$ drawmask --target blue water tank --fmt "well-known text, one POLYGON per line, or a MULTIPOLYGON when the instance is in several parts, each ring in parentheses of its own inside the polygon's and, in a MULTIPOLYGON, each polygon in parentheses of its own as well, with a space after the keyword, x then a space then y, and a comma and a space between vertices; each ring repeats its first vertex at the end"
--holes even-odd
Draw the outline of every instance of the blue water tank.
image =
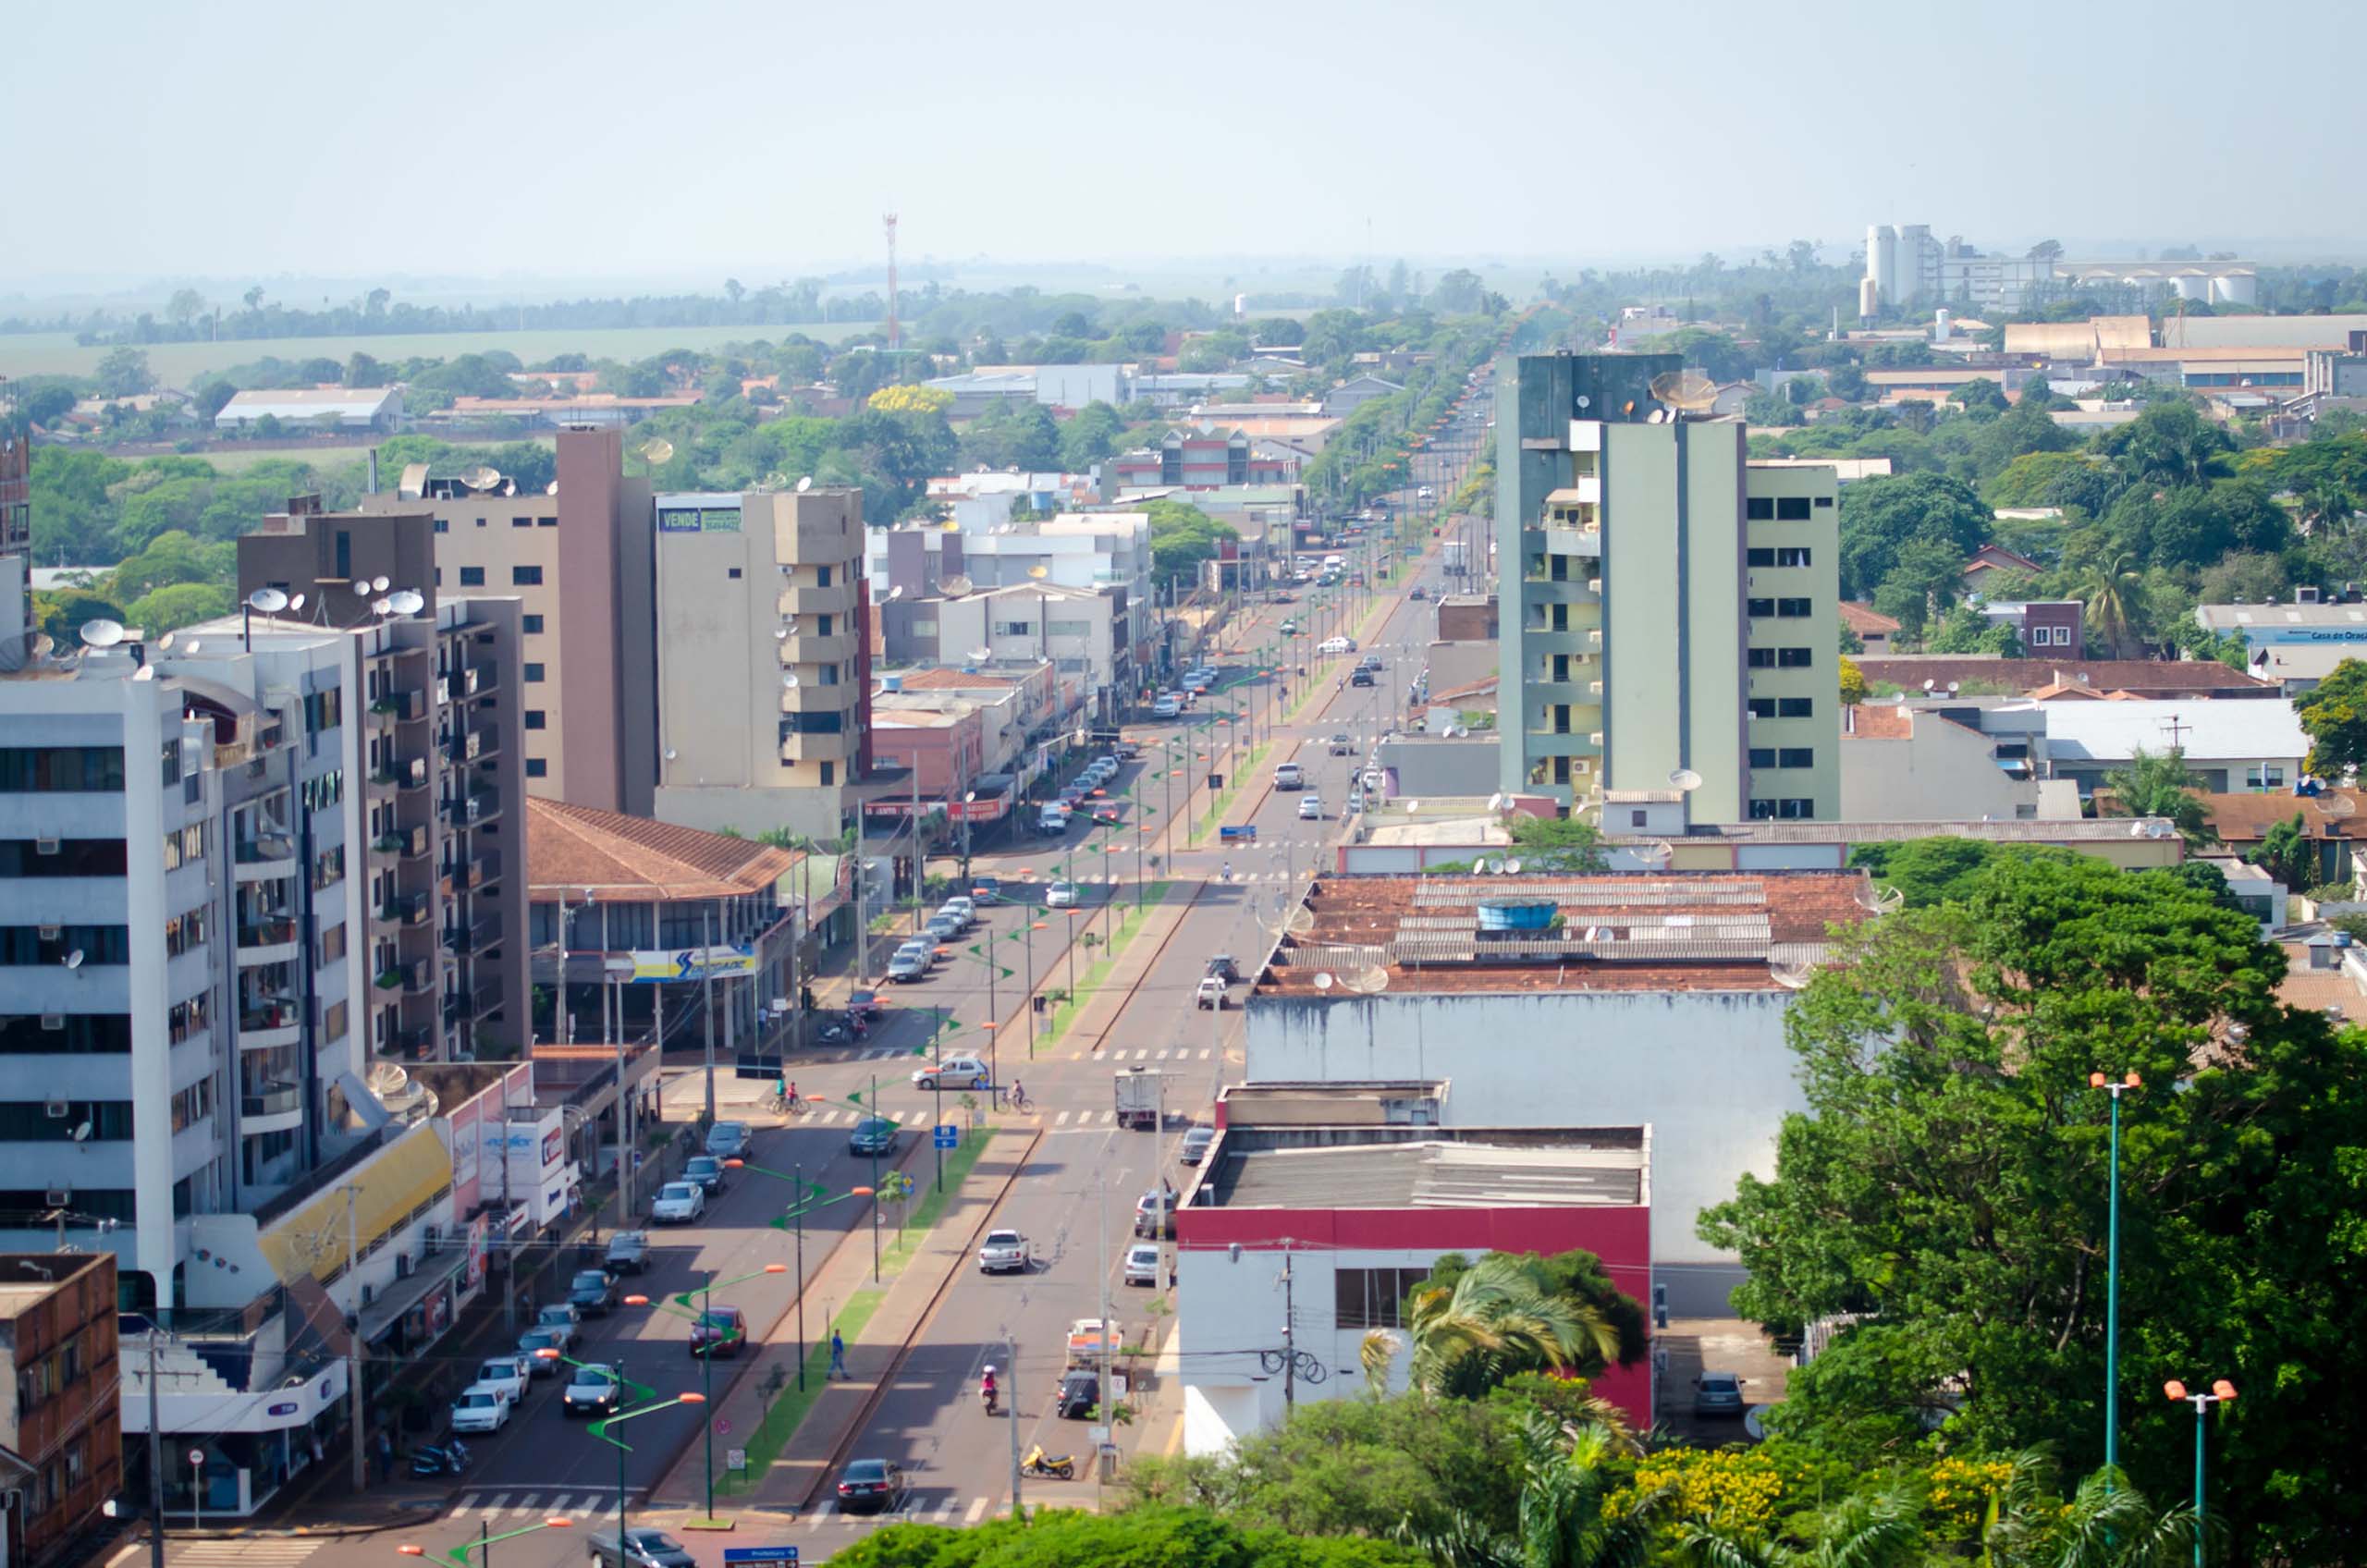
POLYGON ((1549 929, 1557 906, 1550 900, 1505 898, 1481 900, 1478 906, 1478 929, 1481 932, 1538 932, 1549 929))

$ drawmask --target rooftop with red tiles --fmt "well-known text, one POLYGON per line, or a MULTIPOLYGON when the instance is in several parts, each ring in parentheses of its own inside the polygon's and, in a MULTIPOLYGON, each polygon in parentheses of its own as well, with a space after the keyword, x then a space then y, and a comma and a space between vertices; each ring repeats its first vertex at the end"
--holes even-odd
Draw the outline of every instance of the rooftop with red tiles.
POLYGON ((1857 871, 1733 873, 1468 876, 1333 876, 1317 882, 1254 988, 1255 996, 1347 998, 1377 991, 1452 992, 1766 990, 1779 988, 1824 957, 1831 927, 1867 918, 1871 890, 1857 871))

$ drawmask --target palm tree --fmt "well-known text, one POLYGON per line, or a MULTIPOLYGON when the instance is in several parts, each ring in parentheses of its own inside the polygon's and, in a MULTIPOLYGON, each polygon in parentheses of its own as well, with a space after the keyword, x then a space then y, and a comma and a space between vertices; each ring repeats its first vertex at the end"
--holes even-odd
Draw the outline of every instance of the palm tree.
POLYGON ((1476 1398, 1517 1371, 1550 1369, 1593 1372, 1615 1359, 1621 1349, 1616 1327, 1590 1304, 1555 1293, 1535 1256, 1491 1254, 1476 1264, 1451 1287, 1427 1286, 1409 1298, 1406 1323, 1413 1343, 1412 1378, 1415 1386, 1437 1396, 1476 1398))
POLYGON ((1636 1451, 1626 1430, 1588 1420, 1565 1426, 1532 1409, 1515 1436, 1519 1453, 1515 1530, 1500 1534, 1463 1510, 1454 1510, 1436 1527, 1399 1526, 1399 1537, 1430 1555, 1443 1568, 1639 1568, 1652 1540, 1652 1521, 1667 1501, 1666 1492, 1649 1493, 1622 1507, 1612 1503, 1625 1479, 1620 1462, 1636 1451))
POLYGON ((2217 840, 2207 821, 2199 792, 2207 781, 2184 765, 2182 748, 2173 747, 2162 753, 2151 753, 2140 747, 2134 750, 2128 766, 2105 773, 2103 782, 2130 816, 2163 816, 2173 822, 2190 847, 2201 848, 2217 840))
POLYGON ((2132 557, 2123 554, 2088 568, 2074 583, 2072 595, 2081 600, 2087 633, 2103 643, 2114 657, 2126 656, 2127 650, 2140 641, 2138 627, 2147 618, 2143 580, 2132 557))
POLYGON ((2190 1509, 2183 1506, 2158 1512, 2116 1470, 2100 1469, 2084 1479, 2067 1502, 2054 1495, 2045 1462, 2027 1453, 2017 1457, 2013 1473, 1993 1504, 1982 1534, 1982 1559, 1993 1568, 2176 1568, 2193 1554, 2195 1522, 2190 1509))
POLYGON ((1389 1368, 1402 1346, 1400 1337, 1388 1329, 1372 1329, 1365 1334, 1360 1343, 1359 1359, 1368 1391, 1376 1401, 1386 1395, 1389 1368))
POLYGON ((1807 1545, 1796 1547, 1772 1539, 1736 1537, 1711 1525, 1687 1525, 1679 1538, 1686 1557, 1703 1568, 1885 1568, 1912 1562, 1919 1555, 1923 1534, 1919 1516, 1919 1501, 1911 1482, 1895 1482, 1856 1494, 1821 1516, 1807 1545))

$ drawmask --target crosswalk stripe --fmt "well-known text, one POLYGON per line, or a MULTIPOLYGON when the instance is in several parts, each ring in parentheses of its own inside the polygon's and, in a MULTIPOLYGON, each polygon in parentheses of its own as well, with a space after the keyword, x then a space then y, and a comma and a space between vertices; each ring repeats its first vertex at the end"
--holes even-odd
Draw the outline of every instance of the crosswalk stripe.
POLYGON ((486 1500, 483 1506, 485 1513, 497 1513, 507 1511, 509 1505, 508 1493, 504 1493, 486 1500))
POLYGON ((965 1525, 973 1525, 978 1523, 988 1505, 988 1499, 984 1496, 980 1496, 973 1501, 965 1515, 964 1522, 965 1525))
POLYGON ((1058 1113, 1054 1122, 1055 1126, 1064 1126, 1070 1121, 1072 1111, 1064 1109, 1058 1113))
POLYGON ((809 1518, 808 1525, 809 1530, 818 1529, 825 1520, 836 1513, 836 1504, 834 1501, 826 1501, 814 1510, 809 1518))

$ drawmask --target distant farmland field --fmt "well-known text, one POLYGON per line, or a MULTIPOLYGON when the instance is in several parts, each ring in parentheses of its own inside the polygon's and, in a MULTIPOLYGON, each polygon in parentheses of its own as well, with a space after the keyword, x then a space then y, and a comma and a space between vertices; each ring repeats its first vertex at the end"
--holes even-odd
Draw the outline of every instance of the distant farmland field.
MULTIPOLYGON (((414 357, 454 358, 465 353, 506 349, 529 365, 571 351, 594 358, 638 359, 670 349, 714 349, 732 342, 778 341, 794 332, 830 343, 872 328, 875 324, 837 323, 826 325, 717 327, 576 329, 252 339, 148 345, 144 349, 153 371, 166 386, 184 387, 205 374, 272 356, 286 361, 322 357, 342 361, 358 350, 385 361, 414 357)), ((0 335, 0 375, 89 374, 108 349, 78 345, 70 333, 0 335)))

